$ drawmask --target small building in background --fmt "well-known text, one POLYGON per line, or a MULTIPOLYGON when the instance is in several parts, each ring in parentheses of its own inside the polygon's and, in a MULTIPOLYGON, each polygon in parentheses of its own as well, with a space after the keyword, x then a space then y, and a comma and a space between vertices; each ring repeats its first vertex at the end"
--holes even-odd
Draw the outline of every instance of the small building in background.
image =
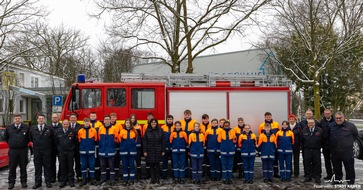
POLYGON ((21 114, 24 121, 30 122, 31 121, 35 122, 35 119, 38 114, 44 114, 48 120, 52 112, 51 101, 53 95, 60 95, 64 96, 68 93, 68 88, 65 88, 65 79, 61 78, 23 66, 11 64, 7 64, 1 68, 0 75, 0 95, 0 126, 5 126, 13 122, 13 114, 21 114))
MULTIPOLYGON (((249 76, 264 75, 281 75, 283 74, 279 64, 274 58, 273 52, 267 49, 252 49, 248 50, 239 51, 217 54, 202 56, 195 58, 193 62, 193 74, 229 74, 249 76)), ((138 64, 133 67, 132 73, 171 73, 171 67, 161 62, 154 62, 152 63, 138 64)), ((185 73, 188 65, 187 60, 186 60, 181 63, 180 68, 180 73, 185 73)))

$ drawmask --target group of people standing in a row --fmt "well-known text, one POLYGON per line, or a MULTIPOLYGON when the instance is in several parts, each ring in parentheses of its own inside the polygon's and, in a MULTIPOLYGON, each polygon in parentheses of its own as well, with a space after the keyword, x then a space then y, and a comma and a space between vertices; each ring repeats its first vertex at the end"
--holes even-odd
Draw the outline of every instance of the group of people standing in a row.
POLYGON ((142 179, 141 157, 145 156, 146 166, 145 178, 151 178, 151 183, 160 183, 160 176, 165 179, 168 177, 168 161, 171 160, 174 183, 185 183, 185 178, 191 177, 193 183, 200 184, 203 175, 208 175, 214 181, 222 179, 224 184, 232 184, 232 171, 238 170, 238 178, 244 178, 244 183, 253 183, 256 152, 260 154, 262 161, 263 182, 272 181, 273 176, 287 182, 291 181, 292 159, 294 164, 293 173, 295 177, 299 177, 299 164, 300 150, 302 150, 305 182, 314 181, 320 184, 321 172, 321 148, 323 152, 327 176, 323 179, 331 179, 334 173, 336 181, 340 182, 343 176, 341 163, 345 165, 347 184, 354 184, 355 177, 353 151, 353 143, 358 134, 355 124, 345 121, 343 113, 337 112, 333 118, 331 109, 325 109, 323 118, 320 122, 314 119, 311 109, 305 112, 306 119, 297 124, 295 115, 288 115, 288 121, 283 121, 281 128, 278 122, 273 121, 271 113, 265 112, 265 121, 260 124, 258 131, 259 138, 251 131, 251 126, 245 123, 243 118, 238 118, 238 125, 231 129, 229 121, 222 119, 213 119, 209 122, 209 116, 204 114, 200 123, 193 119, 190 110, 185 110, 183 119, 175 122, 172 115, 167 115, 165 125, 159 127, 158 121, 153 117, 152 113, 148 114, 148 123, 142 126, 137 123, 136 115, 132 115, 122 124, 116 121, 118 116, 114 113, 104 116, 103 123, 98 120, 96 113, 91 113, 89 118, 84 118, 84 125, 77 124, 77 114, 71 114, 69 120, 65 119, 60 125, 58 114, 52 114, 52 125, 45 124, 43 115, 37 116, 37 125, 30 127, 24 124, 20 115, 14 115, 14 123, 8 126, 5 132, 5 138, 9 145, 9 189, 14 188, 17 167, 19 164, 21 174, 20 178, 22 187, 27 188, 26 157, 28 143, 33 141, 35 173, 35 184, 32 189, 40 188, 42 184, 42 169, 44 169, 45 184, 49 189, 58 177, 61 189, 68 184, 75 187, 74 178, 75 172, 81 187, 88 183, 92 185, 101 185, 107 181, 112 186, 121 174, 119 170, 121 160, 122 168, 123 185, 133 185, 136 180, 142 179), (58 176, 56 172, 56 155, 59 161, 58 176))

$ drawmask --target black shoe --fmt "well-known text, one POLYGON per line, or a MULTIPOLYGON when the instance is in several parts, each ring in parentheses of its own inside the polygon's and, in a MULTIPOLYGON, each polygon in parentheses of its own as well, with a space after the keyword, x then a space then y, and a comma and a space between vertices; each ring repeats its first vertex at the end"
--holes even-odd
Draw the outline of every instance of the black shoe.
POLYGON ((129 184, 130 185, 134 185, 134 180, 131 180, 129 184))
POLYGON ((66 185, 65 181, 64 183, 63 181, 59 186, 60 188, 64 188, 66 185))
POLYGON ((124 186, 128 186, 128 181, 124 181, 122 185, 124 186))
POLYGON ((87 184, 87 180, 85 179, 83 179, 79 186, 82 187, 87 184))
MULTIPOLYGON (((51 182, 47 182, 46 185, 47 188, 52 188, 52 186, 51 182)), ((74 186, 74 185, 73 184, 73 186, 74 186)))
POLYGON ((232 180, 228 179, 227 183, 230 184, 232 184, 232 180))
POLYGON ((197 184, 200 185, 201 185, 201 180, 197 180, 197 184))
POLYGON ((280 175, 276 174, 273 176, 276 178, 280 178, 280 175))
POLYGON ((150 179, 150 184, 155 184, 156 182, 156 181, 152 179, 151 181, 150 179))
POLYGON ((178 184, 179 183, 179 179, 174 178, 173 181, 174 184, 178 184))
POLYGON ((316 178, 315 181, 315 183, 319 183, 320 185, 321 181, 320 178, 316 178))
POLYGON ((168 179, 167 178, 167 176, 162 176, 161 178, 164 180, 168 179))
POLYGON ((223 184, 227 184, 228 183, 227 180, 224 179, 223 182, 223 184))
POLYGON ((16 183, 9 183, 8 185, 8 189, 13 189, 15 184, 16 183))
POLYGON ((268 179, 267 178, 264 178, 263 182, 266 182, 264 183, 268 182, 268 179))
POLYGON ((273 182, 273 179, 271 178, 267 180, 270 182, 273 182))
POLYGON ((294 178, 298 178, 299 176, 298 175, 294 175, 294 178))
POLYGON ((97 184, 95 180, 94 179, 90 179, 90 184, 92 185, 96 185, 97 184))
POLYGON ((75 187, 75 186, 74 182, 70 182, 69 185, 71 187, 75 187))
POLYGON ((249 180, 251 181, 248 183, 253 184, 253 180, 249 180))
POLYGON ((329 180, 333 177, 331 176, 327 176, 323 178, 325 180, 329 180))
POLYGON ((27 188, 28 186, 27 187, 27 182, 21 182, 22 188, 27 188))
POLYGON ((244 180, 244 183, 248 183, 248 181, 246 180, 244 180))
POLYGON ((181 179, 180 182, 180 184, 185 184, 185 180, 183 179, 181 179))
POLYGON ((109 185, 112 186, 116 185, 115 184, 115 181, 109 181, 109 185))
POLYGON ((284 180, 287 182, 291 182, 291 180, 292 179, 288 178, 284 180))
POLYGON ((239 179, 243 178, 243 172, 241 171, 239 171, 238 179, 239 177, 239 179))
POLYGON ((42 186, 41 184, 36 184, 31 188, 36 189, 42 186))
POLYGON ((310 178, 305 178, 304 182, 309 182, 313 180, 310 178))
POLYGON ((106 180, 102 180, 97 184, 100 185, 101 185, 106 182, 106 180))
POLYGON ((51 183, 55 183, 56 181, 56 180, 52 178, 50 181, 51 183))
POLYGON ((283 182, 286 180, 282 178, 280 179, 282 183, 283 182))
POLYGON ((195 184, 196 184, 196 180, 192 180, 192 183, 195 184))

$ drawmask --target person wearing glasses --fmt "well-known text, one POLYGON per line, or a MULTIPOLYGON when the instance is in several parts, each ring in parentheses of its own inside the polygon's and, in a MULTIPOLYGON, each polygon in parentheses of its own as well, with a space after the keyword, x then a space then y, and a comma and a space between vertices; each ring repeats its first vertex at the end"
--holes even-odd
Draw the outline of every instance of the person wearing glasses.
POLYGON ((337 112, 335 115, 335 122, 330 125, 327 131, 326 135, 329 140, 330 148, 332 154, 332 158, 333 170, 335 176, 335 180, 331 183, 337 184, 342 182, 343 175, 342 170, 342 164, 343 162, 346 173, 346 180, 348 184, 354 184, 355 180, 354 158, 353 155, 353 144, 355 140, 358 136, 358 131, 356 126, 352 122, 345 121, 345 115, 341 112, 337 112))

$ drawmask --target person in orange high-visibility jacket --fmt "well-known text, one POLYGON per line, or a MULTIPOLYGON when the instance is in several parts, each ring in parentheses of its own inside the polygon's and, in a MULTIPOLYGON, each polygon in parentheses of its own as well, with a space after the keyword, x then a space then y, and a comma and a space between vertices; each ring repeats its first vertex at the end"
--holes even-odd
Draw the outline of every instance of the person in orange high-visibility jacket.
POLYGON ((264 132, 259 136, 258 143, 258 148, 261 153, 262 166, 263 170, 263 174, 264 182, 268 182, 268 181, 272 182, 273 166, 274 159, 278 158, 275 158, 276 146, 276 141, 275 143, 276 138, 275 134, 271 133, 271 125, 267 123, 266 123, 264 128, 265 128, 264 132))
POLYGON ((219 132, 218 137, 218 142, 221 143, 220 146, 222 166, 222 173, 223 183, 226 184, 232 184, 232 181, 233 163, 235 152, 235 145, 237 141, 236 136, 234 132, 230 127, 230 125, 229 121, 225 121, 227 122, 224 122, 224 128, 219 132))
MULTIPOLYGON (((99 143, 97 140, 96 144, 95 153, 95 178, 97 181, 100 180, 101 175, 100 166, 100 162, 98 154, 99 152, 99 143)), ((97 119, 97 114, 95 112, 91 112, 90 115, 90 126, 96 130, 98 134, 99 127, 100 128, 104 125, 98 120, 97 119)))
MULTIPOLYGON (((204 148, 204 158, 202 167, 203 169, 203 176, 208 175, 210 178, 210 167, 206 145, 204 148)), ((209 115, 207 114, 203 114, 202 117, 202 122, 200 124, 200 130, 203 134, 204 133, 209 129, 211 128, 211 125, 209 121, 209 115)))
POLYGON ((204 156, 205 137, 203 133, 200 132, 200 125, 198 122, 194 123, 194 129, 192 133, 188 136, 189 142, 190 152, 192 168, 192 177, 193 183, 201 184, 202 176, 202 164, 204 156))
POLYGON ((135 159, 136 163, 137 170, 136 171, 136 178, 137 180, 141 180, 142 178, 142 172, 141 157, 143 153, 142 146, 142 139, 144 135, 144 126, 138 124, 137 119, 135 114, 131 114, 130 117, 131 125, 137 132, 138 133, 136 145, 137 149, 137 154, 135 159))
POLYGON ((254 173, 254 164, 256 153, 256 149, 257 141, 256 136, 251 130, 251 126, 247 124, 246 124, 244 128, 244 132, 239 136, 238 143, 238 147, 240 147, 241 151, 241 156, 243 161, 244 169, 244 176, 245 180, 244 183, 253 183, 254 173))
POLYGON ((114 159, 116 152, 115 142, 118 142, 118 136, 116 129, 111 123, 110 117, 111 116, 107 115, 104 118, 104 126, 100 127, 98 132, 99 146, 99 155, 101 170, 101 180, 98 185, 102 185, 107 179, 107 175, 106 168, 109 168, 110 176, 109 174, 110 184, 111 186, 115 185, 115 178, 114 163, 114 159))
POLYGON ((280 168, 280 171, 281 181, 291 181, 291 173, 292 153, 292 146, 294 143, 294 133, 290 130, 288 128, 288 122, 283 120, 282 125, 282 129, 276 133, 276 141, 278 156, 280 168))
POLYGON ((188 138, 186 133, 181 129, 181 125, 180 121, 176 121, 174 125, 175 127, 174 131, 171 133, 170 137, 170 141, 172 148, 172 161, 173 169, 174 183, 178 183, 183 184, 185 183, 185 169, 186 155, 185 155, 187 143, 188 143, 188 138))
MULTIPOLYGON (((181 125, 181 127, 184 132, 189 136, 194 129, 194 125, 197 121, 193 119, 192 118, 192 112, 189 110, 185 110, 184 113, 184 117, 181 121, 180 119, 181 125)), ((191 166, 190 161, 189 150, 189 146, 188 144, 186 154, 187 158, 185 166, 186 167, 185 171, 186 173, 186 177, 190 177, 191 176, 190 173, 191 169, 190 164, 191 166)))
POLYGON ((218 135, 222 130, 218 125, 218 119, 214 119, 210 122, 212 123, 212 127, 208 129, 205 133, 207 152, 208 152, 208 156, 210 167, 210 174, 212 181, 216 181, 220 179, 221 164, 220 155, 220 144, 218 141, 218 135))
POLYGON ((120 131, 118 139, 119 139, 120 143, 120 154, 123 166, 123 174, 124 186, 130 185, 134 185, 135 175, 135 160, 137 153, 137 146, 138 133, 133 127, 131 124, 131 120, 126 118, 125 123, 125 128, 120 131))
MULTIPOLYGON (((115 170, 115 180, 118 180, 119 178, 120 160, 120 144, 119 142, 115 142, 116 149, 115 160, 114 158, 115 164, 114 162, 115 170)), ((111 119, 111 123, 113 127, 114 126, 116 130, 116 133, 119 134, 119 133, 123 128, 122 124, 119 122, 117 122, 117 114, 114 112, 110 114, 111 119)))
POLYGON ((162 177, 163 179, 167 179, 168 168, 168 164, 169 158, 172 162, 171 155, 172 157, 172 149, 170 141, 169 141, 172 131, 174 131, 174 120, 173 122, 174 117, 172 115, 168 115, 166 118, 166 124, 161 127, 164 133, 166 141, 166 151, 163 157, 162 168, 162 177))
MULTIPOLYGON (((271 126, 271 133, 275 134, 280 130, 280 126, 278 122, 274 121, 273 122, 272 115, 270 112, 265 112, 264 117, 265 117, 265 121, 260 124, 258 131, 258 135, 260 135, 264 130, 265 123, 269 123, 271 126)), ((279 173, 278 168, 278 161, 277 156, 278 158, 278 153, 276 150, 274 163, 273 168, 274 166, 274 177, 280 178, 278 177, 280 177, 278 173, 279 173)))
POLYGON ((97 131, 93 128, 90 125, 90 119, 88 118, 84 118, 84 126, 78 132, 79 149, 81 164, 82 179, 82 183, 80 185, 81 187, 87 184, 87 173, 88 173, 87 169, 89 170, 89 174, 90 184, 92 185, 96 185, 95 180, 94 182, 95 176, 95 147, 97 140, 97 131))
MULTIPOLYGON (((236 167, 238 169, 239 173, 238 178, 242 179, 244 174, 243 169, 243 164, 241 154, 240 148, 237 146, 235 153, 234 162, 234 167, 236 167)), ((237 140, 242 133, 243 133, 244 127, 245 126, 244 119, 241 117, 239 117, 238 120, 238 125, 233 128, 234 133, 235 132, 236 136, 237 140)))

